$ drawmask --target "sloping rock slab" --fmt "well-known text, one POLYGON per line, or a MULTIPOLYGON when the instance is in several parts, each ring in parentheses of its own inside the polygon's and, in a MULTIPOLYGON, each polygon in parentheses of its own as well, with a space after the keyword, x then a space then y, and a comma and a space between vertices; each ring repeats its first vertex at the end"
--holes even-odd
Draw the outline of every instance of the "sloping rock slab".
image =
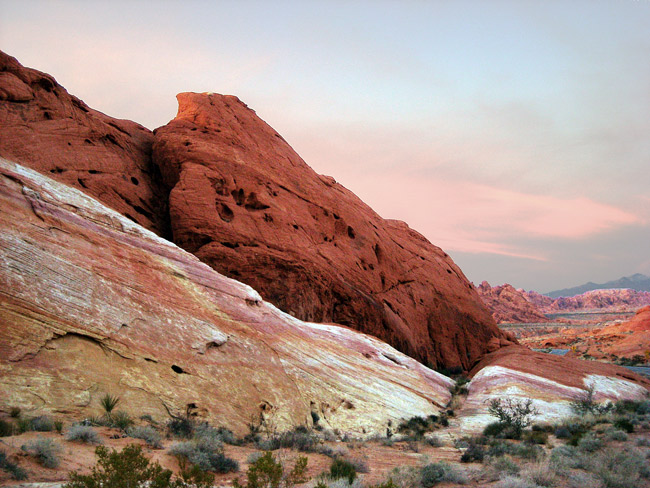
POLYGON ((459 422, 462 430, 468 432, 476 432, 481 430, 489 423, 497 420, 486 412, 488 404, 492 399, 510 398, 523 401, 531 399, 539 412, 536 421, 554 421, 572 415, 570 404, 583 395, 591 385, 594 389, 594 398, 595 402, 612 401, 624 398, 635 399, 645 398, 650 388, 650 381, 622 367, 597 362, 560 357, 532 351, 522 346, 510 346, 488 355, 471 370, 472 379, 468 387, 469 392, 459 416, 459 422))
POLYGON ((190 254, 118 214, 83 193, 16 164, 0 159, 0 392, 0 411, 17 405, 30 414, 50 413, 76 419, 101 412, 97 399, 107 392, 122 397, 121 407, 135 415, 148 414, 159 420, 184 413, 188 407, 218 425, 224 425, 240 433, 248 432, 247 425, 262 420, 279 429, 312 423, 311 411, 320 415, 322 425, 363 435, 385 431, 388 422, 417 415, 435 414, 448 402, 451 380, 425 367, 377 339, 339 326, 301 322, 263 301, 251 287, 222 276, 190 254))

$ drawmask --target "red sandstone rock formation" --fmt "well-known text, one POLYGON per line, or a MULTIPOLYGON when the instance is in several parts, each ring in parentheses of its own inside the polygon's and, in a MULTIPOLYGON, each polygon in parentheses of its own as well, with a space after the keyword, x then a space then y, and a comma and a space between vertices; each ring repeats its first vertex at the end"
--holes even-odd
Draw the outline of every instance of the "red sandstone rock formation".
POLYGON ((162 194, 156 166, 152 164, 150 156, 153 136, 149 130, 131 121, 114 119, 90 108, 82 101, 71 95, 51 76, 36 70, 23 67, 16 59, 0 51, 0 156, 22 163, 67 184, 78 188, 95 197, 132 220, 161 235, 167 233, 166 196, 162 194))
POLYGON ((617 312, 628 311, 633 311, 646 305, 650 305, 650 292, 627 289, 600 289, 586 292, 582 294, 571 297, 562 297, 555 299, 545 296, 535 292, 524 292, 525 298, 535 305, 541 310, 546 313, 580 311, 613 311, 617 312))
POLYGON ((539 323, 548 321, 545 315, 526 299, 522 292, 507 284, 495 287, 491 287, 487 281, 483 281, 477 289, 479 295, 490 311, 497 323, 539 323))
POLYGON ((181 93, 177 118, 156 130, 153 155, 170 190, 169 205, 174 241, 221 273, 252 285, 264 298, 300 319, 319 322, 336 322, 379 337, 416 359, 436 365, 469 367, 479 356, 508 342, 478 298, 475 290, 449 256, 402 222, 385 220, 332 178, 316 174, 277 133, 236 97, 213 94, 181 93))
POLYGON ((312 423, 311 411, 318 414, 322 426, 358 434, 383 433, 391 421, 396 426, 401 419, 438 413, 450 399, 451 380, 429 369, 377 339, 340 326, 304 323, 265 303, 252 288, 218 274, 195 257, 137 225, 84 194, 31 170, 0 159, 0 406, 0 412, 8 413, 12 406, 20 406, 25 415, 53 414, 76 420, 100 412, 98 400, 106 391, 121 396, 121 407, 133 415, 148 414, 161 421, 184 413, 187 406, 214 424, 227 426, 240 434, 248 432, 248 424, 262 419, 281 430, 312 423))

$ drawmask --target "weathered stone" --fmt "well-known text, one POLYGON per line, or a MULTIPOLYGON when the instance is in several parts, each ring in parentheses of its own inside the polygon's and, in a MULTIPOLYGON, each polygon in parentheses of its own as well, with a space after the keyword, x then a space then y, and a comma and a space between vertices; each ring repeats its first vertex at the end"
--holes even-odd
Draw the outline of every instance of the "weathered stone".
POLYGON ((252 285, 265 299, 302 320, 339 323, 376 336, 418 360, 435 365, 470 367, 482 354, 511 342, 496 326, 473 287, 448 255, 402 222, 383 219, 332 178, 316 174, 277 133, 236 97, 213 94, 182 93, 178 95, 179 109, 176 119, 156 130, 153 156, 171 192, 169 201, 173 241, 221 273, 252 285))
POLYGON ((374 338, 339 326, 301 322, 263 301, 252 288, 218 274, 195 257, 150 232, 84 194, 33 171, 0 159, 0 386, 0 411, 19 405, 27 415, 48 413, 75 419, 102 412, 97 401, 106 392, 122 397, 120 407, 135 415, 148 414, 159 420, 183 414, 188 406, 213 423, 245 434, 248 423, 263 420, 281 430, 297 425, 311 425, 311 411, 319 415, 322 425, 358 434, 385 433, 388 421, 436 413, 448 402, 451 381, 374 338))
POLYGON ((71 95, 51 76, 36 70, 23 67, 16 59, 0 51, 0 155, 35 169, 69 185, 80 189, 136 222, 160 235, 166 235, 168 231, 166 206, 167 196, 162 193, 157 167, 151 163, 152 133, 144 127, 131 121, 115 119, 90 108, 82 101, 71 95))

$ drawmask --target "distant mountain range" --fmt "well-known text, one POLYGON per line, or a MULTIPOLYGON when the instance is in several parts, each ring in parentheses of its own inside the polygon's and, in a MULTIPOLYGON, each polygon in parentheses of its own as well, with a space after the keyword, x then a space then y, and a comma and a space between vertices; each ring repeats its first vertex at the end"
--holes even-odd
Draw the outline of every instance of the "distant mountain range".
POLYGON ((552 298, 565 297, 569 297, 582 294, 588 291, 602 289, 627 288, 639 291, 650 291, 650 277, 642 274, 637 273, 630 276, 620 278, 620 279, 600 284, 589 282, 579 286, 550 292, 543 294, 552 298))

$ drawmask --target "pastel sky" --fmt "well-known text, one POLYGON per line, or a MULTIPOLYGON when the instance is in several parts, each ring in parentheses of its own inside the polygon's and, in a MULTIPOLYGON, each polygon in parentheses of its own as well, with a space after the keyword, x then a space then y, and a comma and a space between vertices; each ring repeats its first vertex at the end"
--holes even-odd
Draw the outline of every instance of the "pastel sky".
POLYGON ((237 95, 279 132, 316 171, 333 176, 385 217, 401 219, 448 252, 475 284, 485 280, 543 292, 591 281, 601 282, 638 272, 650 273, 650 0, 529 1, 313 0, 287 1, 26 1, 0 0, 0 48, 26 65, 53 74, 62 85, 96 109, 116 117, 135 120, 152 129, 176 116, 176 92, 210 91, 237 95))

